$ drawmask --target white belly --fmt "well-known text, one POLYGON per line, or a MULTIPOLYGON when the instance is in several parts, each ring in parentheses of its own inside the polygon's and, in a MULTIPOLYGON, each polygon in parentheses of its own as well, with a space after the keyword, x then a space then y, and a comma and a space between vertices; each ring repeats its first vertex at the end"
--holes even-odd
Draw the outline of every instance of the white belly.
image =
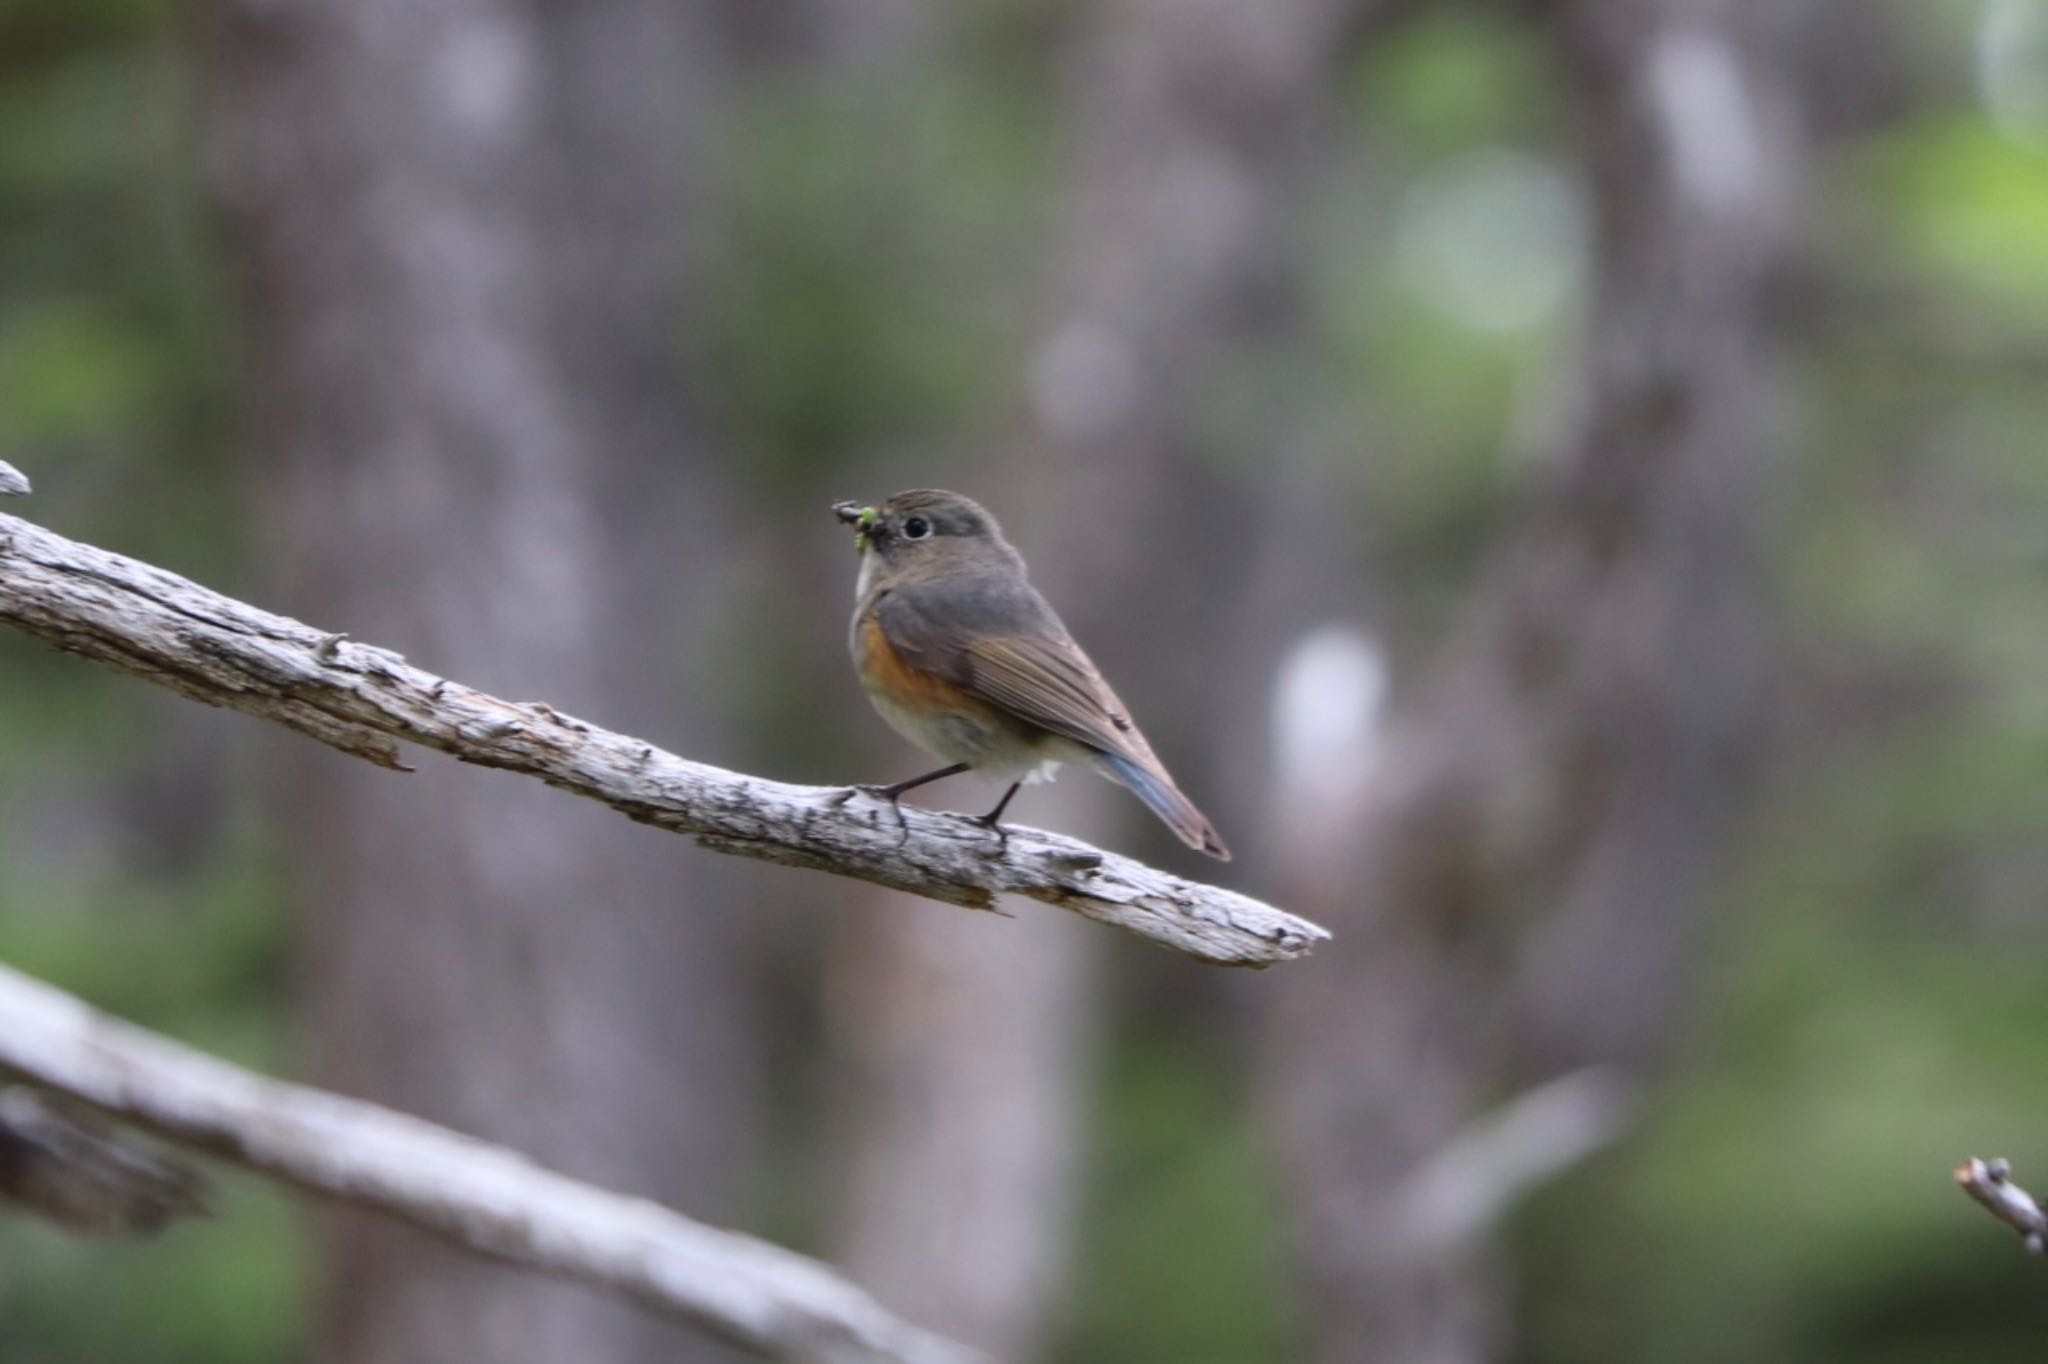
POLYGON ((1008 728, 992 726, 974 717, 955 715, 935 717, 898 706, 893 700, 870 691, 870 701, 892 728, 919 747, 945 761, 966 763, 976 774, 997 780, 1037 783, 1051 780, 1061 763, 1081 760, 1077 747, 1066 740, 1048 736, 1029 742, 1008 728))

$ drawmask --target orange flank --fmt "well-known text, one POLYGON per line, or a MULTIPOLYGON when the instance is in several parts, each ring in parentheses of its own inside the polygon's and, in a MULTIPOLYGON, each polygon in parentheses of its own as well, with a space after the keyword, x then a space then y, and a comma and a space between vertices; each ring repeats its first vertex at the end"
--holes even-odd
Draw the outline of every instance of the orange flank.
POLYGON ((864 688, 907 714, 920 717, 936 717, 966 713, 992 726, 1001 726, 1003 717, 995 707, 954 684, 907 662, 891 643, 876 617, 871 612, 861 621, 859 669, 864 688))

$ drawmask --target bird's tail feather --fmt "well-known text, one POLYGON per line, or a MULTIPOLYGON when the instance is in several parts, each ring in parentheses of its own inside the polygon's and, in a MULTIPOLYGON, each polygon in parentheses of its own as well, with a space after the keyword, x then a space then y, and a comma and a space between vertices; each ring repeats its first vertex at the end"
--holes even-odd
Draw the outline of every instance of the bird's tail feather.
POLYGON ((1229 860, 1231 855, 1209 821, 1175 785, 1167 774, 1155 764, 1148 765, 1123 755, 1097 750, 1107 774, 1130 790, 1187 845, 1222 860, 1229 860))

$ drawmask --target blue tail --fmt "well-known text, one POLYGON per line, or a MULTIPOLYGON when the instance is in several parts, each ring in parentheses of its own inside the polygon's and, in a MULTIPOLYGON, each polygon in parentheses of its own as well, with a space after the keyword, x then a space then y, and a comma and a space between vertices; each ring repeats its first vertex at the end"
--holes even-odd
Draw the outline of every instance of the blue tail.
POLYGON ((1230 854, 1205 816, 1179 791, 1165 771, 1154 762, 1147 764, 1121 754, 1096 749, 1104 773, 1130 790, 1187 845, 1223 860, 1229 860, 1230 854))

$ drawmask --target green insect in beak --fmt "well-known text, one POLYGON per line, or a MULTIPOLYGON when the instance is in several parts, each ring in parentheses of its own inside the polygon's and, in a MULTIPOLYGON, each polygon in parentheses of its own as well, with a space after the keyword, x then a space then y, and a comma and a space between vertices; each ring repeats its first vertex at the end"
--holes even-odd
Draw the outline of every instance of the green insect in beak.
POLYGON ((857 550, 864 552, 872 547, 872 534, 877 518, 877 509, 872 506, 862 506, 849 500, 834 504, 833 511, 840 520, 855 527, 857 550))

